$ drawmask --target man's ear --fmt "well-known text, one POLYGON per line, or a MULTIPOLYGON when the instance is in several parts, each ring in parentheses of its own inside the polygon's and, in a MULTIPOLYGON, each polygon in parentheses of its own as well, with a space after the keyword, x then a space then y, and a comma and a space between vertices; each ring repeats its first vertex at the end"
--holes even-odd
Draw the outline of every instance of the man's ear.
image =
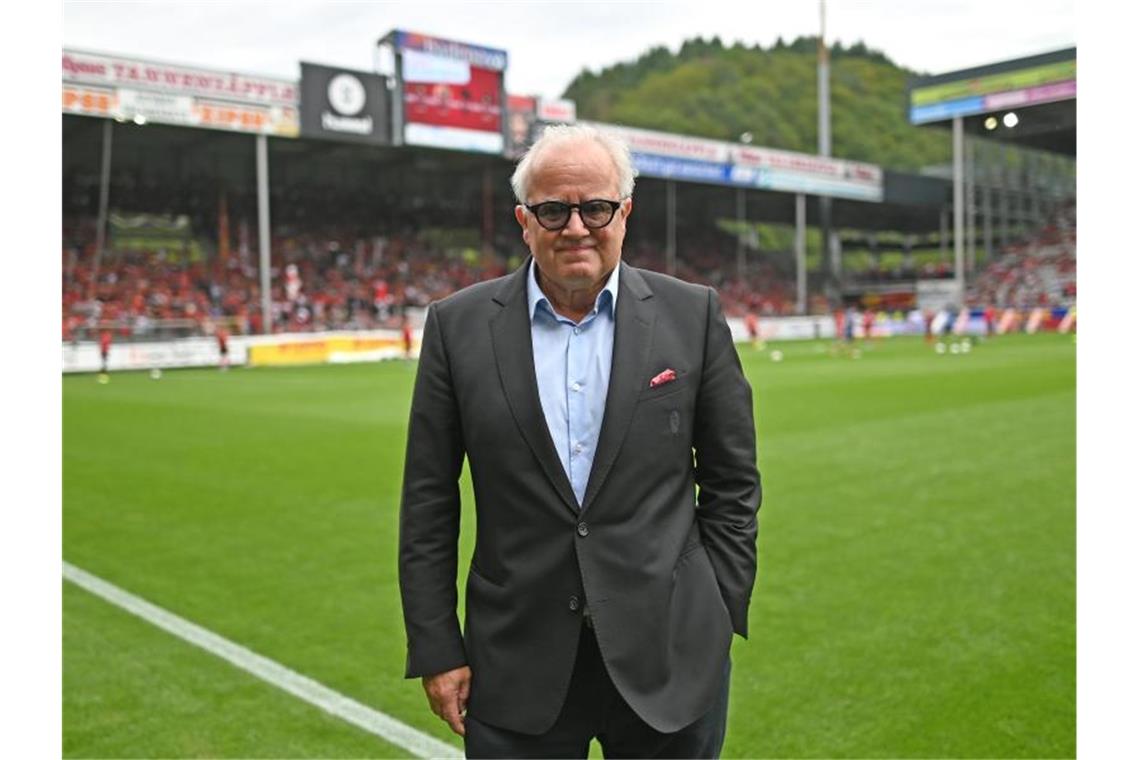
POLYGON ((632 197, 628 197, 622 201, 624 213, 624 217, 628 219, 632 212, 632 208, 633 204, 632 197))
POLYGON ((520 204, 515 206, 515 217, 517 221, 522 229, 522 237, 525 243, 530 247, 529 230, 526 219, 527 209, 522 205, 520 204))

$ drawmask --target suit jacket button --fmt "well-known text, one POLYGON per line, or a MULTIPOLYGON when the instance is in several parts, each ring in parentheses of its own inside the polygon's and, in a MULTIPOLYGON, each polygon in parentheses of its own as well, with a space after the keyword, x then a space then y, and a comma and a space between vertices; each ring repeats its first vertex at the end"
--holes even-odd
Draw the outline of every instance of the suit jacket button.
POLYGON ((578 535, 584 537, 588 535, 589 531, 587 524, 584 522, 580 522, 577 526, 577 531, 578 535))
POLYGON ((573 612, 577 612, 579 608, 580 604, 578 596, 571 596, 569 600, 569 610, 573 612))

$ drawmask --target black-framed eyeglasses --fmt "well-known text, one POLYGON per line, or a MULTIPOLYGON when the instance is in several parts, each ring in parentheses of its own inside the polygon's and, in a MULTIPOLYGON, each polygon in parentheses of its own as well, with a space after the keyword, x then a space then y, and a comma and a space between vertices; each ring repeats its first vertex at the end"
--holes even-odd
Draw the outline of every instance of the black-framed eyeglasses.
POLYGON ((622 202, 603 199, 591 199, 578 204, 569 204, 557 201, 549 201, 525 206, 536 218, 541 226, 550 231, 557 231, 562 229, 569 223, 572 211, 577 209, 584 226, 590 229, 597 229, 605 227, 611 222, 622 202))

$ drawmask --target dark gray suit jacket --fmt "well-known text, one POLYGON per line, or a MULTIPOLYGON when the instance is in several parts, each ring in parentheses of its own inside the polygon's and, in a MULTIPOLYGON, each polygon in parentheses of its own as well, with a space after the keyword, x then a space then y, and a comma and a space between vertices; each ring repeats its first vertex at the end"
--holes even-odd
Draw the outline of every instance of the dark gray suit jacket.
POLYGON ((483 722, 532 735, 546 731, 557 718, 569 683, 586 603, 608 672, 623 697, 644 720, 659 731, 674 732, 695 720, 712 704, 734 632, 747 636, 747 613, 756 570, 756 517, 761 498, 751 394, 714 290, 621 264, 611 374, 603 424, 581 511, 550 437, 540 403, 533 363, 526 289, 528 260, 516 273, 467 288, 428 308, 411 412, 400 519, 400 583, 408 642, 407 677, 427 675, 469 664, 473 672, 468 712, 483 722), (456 611, 460 498, 458 480, 465 454, 469 463, 476 503, 476 543, 466 589, 466 616, 462 634, 456 611), (650 388, 650 379, 669 368, 677 380, 650 388))

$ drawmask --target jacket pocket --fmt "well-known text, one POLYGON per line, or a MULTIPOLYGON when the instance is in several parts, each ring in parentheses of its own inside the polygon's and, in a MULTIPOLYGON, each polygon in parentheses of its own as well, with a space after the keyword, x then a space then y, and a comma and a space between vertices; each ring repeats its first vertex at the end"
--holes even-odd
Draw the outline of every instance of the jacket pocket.
POLYGON ((491 579, 472 561, 469 570, 469 578, 473 578, 478 582, 496 589, 505 589, 505 583, 491 579))
POLYGON ((686 371, 678 374, 675 380, 653 387, 644 387, 638 398, 638 403, 646 401, 651 401, 660 398, 671 396, 685 389, 693 376, 692 372, 686 371))
POLYGON ((694 554, 704 548, 697 523, 694 522, 686 541, 675 563, 672 574, 675 583, 679 570, 691 560, 694 554))

